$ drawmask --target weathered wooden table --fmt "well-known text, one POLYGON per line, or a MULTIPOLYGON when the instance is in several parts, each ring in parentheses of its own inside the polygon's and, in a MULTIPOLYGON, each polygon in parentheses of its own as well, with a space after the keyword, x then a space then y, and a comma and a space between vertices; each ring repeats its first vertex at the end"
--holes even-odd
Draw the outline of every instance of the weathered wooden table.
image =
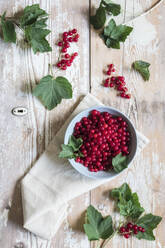
MULTIPOLYGON (((90 245, 82 230, 83 218, 84 211, 90 203, 99 209, 105 214, 111 214, 114 206, 108 197, 108 192, 111 188, 120 186, 123 182, 127 182, 140 196, 140 201, 147 211, 161 216, 165 216, 165 182, 164 178, 165 168, 164 148, 165 132, 165 85, 164 81, 165 55, 165 17, 165 6, 164 2, 147 15, 129 23, 133 26, 134 30, 120 50, 108 49, 103 43, 96 32, 89 26, 89 13, 93 12, 99 1, 89 0, 70 1, 64 0, 42 0, 39 5, 50 14, 49 26, 52 32, 49 38, 53 48, 53 53, 34 55, 31 50, 23 49, 13 44, 7 44, 0 40, 0 85, 1 91, 0 154, 0 247, 7 248, 82 248, 95 247, 94 243, 90 245), (121 176, 111 182, 104 185, 71 201, 68 216, 53 240, 49 242, 40 239, 22 228, 22 213, 20 189, 20 180, 34 164, 79 101, 80 96, 90 92, 105 104, 119 109, 129 116, 137 128, 150 139, 150 143, 140 156, 136 158, 131 167, 123 172, 121 176), (32 96, 31 92, 37 81, 48 72, 48 63, 57 61, 59 51, 55 43, 58 39, 60 33, 75 27, 79 30, 80 36, 80 43, 74 47, 78 51, 79 56, 73 66, 67 72, 59 72, 72 82, 74 93, 72 100, 64 100, 60 105, 50 112, 45 110, 38 100, 32 96), (132 95, 131 100, 126 100, 116 96, 116 91, 106 89, 101 86, 104 77, 103 70, 111 61, 115 64, 119 73, 124 75, 132 95), (139 74, 131 70, 132 61, 140 59, 150 62, 151 77, 149 82, 144 82, 139 74), (28 107, 28 115, 21 117, 16 117, 11 114, 12 107, 23 106, 28 107)), ((163 220, 157 229, 155 242, 141 241, 135 239, 125 240, 119 237, 112 240, 108 247, 165 248, 165 221, 163 220)), ((125 0, 121 2, 123 12, 117 19, 119 23, 126 22, 150 8, 157 0, 125 0)), ((0 0, 0 12, 7 10, 7 15, 12 15, 26 6, 39 1, 7 0, 0 0)))

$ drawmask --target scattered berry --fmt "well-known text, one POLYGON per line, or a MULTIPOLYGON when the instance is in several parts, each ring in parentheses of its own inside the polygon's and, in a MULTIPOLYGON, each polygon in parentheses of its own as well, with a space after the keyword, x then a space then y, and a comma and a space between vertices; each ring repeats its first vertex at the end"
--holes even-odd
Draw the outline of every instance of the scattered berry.
POLYGON ((107 75, 111 75, 111 71, 109 69, 106 73, 107 75))
POLYGON ((108 81, 107 83, 106 81, 104 84, 104 87, 108 87, 109 85, 108 81))
POLYGON ((62 47, 63 43, 64 42, 59 41, 61 42, 58 42, 58 46, 62 47))
POLYGON ((110 85, 111 88, 114 87, 114 83, 111 82, 110 85))
POLYGON ((124 236, 126 239, 130 238, 130 234, 124 234, 124 236))
POLYGON ((72 32, 73 34, 77 33, 77 29, 73 29, 72 32))

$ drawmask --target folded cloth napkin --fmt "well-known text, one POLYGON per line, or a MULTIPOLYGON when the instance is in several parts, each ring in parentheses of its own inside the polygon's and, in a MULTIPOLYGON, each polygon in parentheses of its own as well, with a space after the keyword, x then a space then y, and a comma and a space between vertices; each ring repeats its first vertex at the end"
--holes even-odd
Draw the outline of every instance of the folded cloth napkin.
MULTIPOLYGON (((45 239, 51 239, 54 235, 63 221, 66 214, 67 206, 67 202, 72 199, 102 184, 108 180, 97 180, 86 177, 77 172, 69 163, 66 159, 62 159, 58 157, 61 145, 64 141, 64 136, 66 128, 73 117, 85 109, 99 105, 103 105, 102 103, 90 94, 89 94, 83 98, 83 99, 65 123, 49 145, 47 149, 36 163, 35 165, 24 178, 21 183, 22 198, 24 222, 24 227, 39 236, 45 239)), ((141 134, 137 132, 138 142, 138 152, 140 152, 146 145, 149 142, 147 138, 141 134)))

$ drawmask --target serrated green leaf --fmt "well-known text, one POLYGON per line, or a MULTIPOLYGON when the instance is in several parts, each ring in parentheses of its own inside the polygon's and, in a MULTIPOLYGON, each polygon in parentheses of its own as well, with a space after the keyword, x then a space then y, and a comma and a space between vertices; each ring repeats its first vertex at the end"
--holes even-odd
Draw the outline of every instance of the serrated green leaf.
POLYGON ((99 240, 100 238, 99 233, 98 233, 96 228, 95 230, 95 227, 90 224, 84 224, 83 227, 84 225, 84 230, 87 235, 89 240, 91 241, 92 240, 99 240))
POLYGON ((113 40, 108 38, 105 43, 108 48, 111 48, 120 49, 120 42, 113 40))
POLYGON ((25 36, 28 41, 30 44, 34 52, 34 53, 41 52, 47 52, 52 51, 52 49, 49 44, 45 37, 50 33, 50 30, 46 29, 38 28, 33 27, 33 25, 31 26, 27 26, 25 29, 25 36))
POLYGON ((126 217, 130 217, 133 220, 135 220, 140 217, 140 215, 144 212, 144 208, 142 208, 139 201, 138 196, 136 193, 132 193, 132 192, 128 184, 124 183, 121 187, 113 189, 110 193, 110 196, 116 199, 117 203, 116 205, 120 212, 120 214, 126 217))
POLYGON ((121 195, 123 199, 127 201, 130 200, 131 196, 132 193, 130 188, 128 184, 126 183, 124 183, 121 187, 117 188, 114 188, 112 191, 111 189, 110 196, 117 199, 117 201, 120 197, 121 195))
POLYGON ((125 25, 121 25, 117 26, 114 20, 115 19, 111 19, 108 24, 104 29, 103 34, 102 32, 101 36, 105 43, 108 48, 112 48, 119 49, 120 47, 120 42, 124 42, 129 34, 130 34, 133 29, 134 28, 125 25))
POLYGON ((105 218, 102 217, 101 213, 96 210, 93 206, 89 206, 87 210, 87 220, 89 224, 84 224, 84 228, 85 232, 87 235, 89 240, 99 240, 100 238, 105 239, 106 239, 114 232, 112 224, 112 220, 111 216, 108 216, 105 218))
POLYGON ((129 26, 123 25, 118 25, 120 26, 116 26, 112 31, 111 34, 111 38, 118 41, 123 42, 125 41, 128 35, 132 32, 133 28, 129 26))
POLYGON ((71 135, 69 140, 68 145, 72 147, 74 151, 78 151, 81 146, 82 146, 83 142, 84 141, 80 138, 76 139, 74 135, 71 135))
POLYGON ((2 29, 3 37, 5 42, 11 42, 16 43, 16 35, 15 28, 13 22, 5 19, 6 12, 5 11, 1 17, 1 21, 2 29))
POLYGON ((62 150, 59 155, 60 158, 69 158, 70 159, 75 157, 73 148, 67 145, 63 144, 61 145, 62 149, 62 150))
POLYGON ((43 18, 39 20, 32 24, 33 27, 38 28, 45 28, 47 26, 46 21, 49 19, 47 18, 43 18))
POLYGON ((149 80, 150 76, 149 68, 150 64, 148 62, 142 61, 138 60, 140 61, 135 61, 133 64, 133 68, 140 73, 145 81, 149 80))
POLYGON ((46 10, 41 9, 39 6, 39 4, 35 4, 30 6, 25 7, 23 14, 21 17, 20 22, 22 28, 23 28, 28 25, 34 24, 38 19, 39 18, 41 18, 49 15, 44 11, 46 10))
POLYGON ((61 103, 62 99, 68 99, 72 98, 72 87, 68 80, 66 78, 62 77, 53 78, 51 75, 46 75, 48 76, 43 77, 33 91, 33 95, 34 95, 40 99, 43 104, 47 109, 51 110, 55 107, 60 103, 61 103))
POLYGON ((96 11, 96 14, 95 15, 90 17, 90 23, 93 25, 94 29, 99 29, 103 27, 105 23, 106 19, 106 15, 105 8, 104 9, 101 5, 96 11))
POLYGON ((118 4, 116 4, 109 0, 102 0, 102 6, 105 6, 105 8, 108 13, 109 14, 113 14, 111 15, 116 16, 120 14, 121 10, 121 6, 118 4))
POLYGON ((102 239, 106 239, 110 237, 114 231, 113 229, 112 220, 111 216, 108 216, 104 218, 101 222, 98 228, 98 230, 100 234, 100 238, 102 239))
POLYGON ((127 157, 122 155, 122 153, 119 154, 112 159, 112 164, 115 172, 119 173, 120 172, 126 168, 127 168, 127 157))
POLYGON ((108 24, 104 29, 104 35, 106 36, 110 36, 110 35, 114 28, 116 28, 116 24, 114 20, 112 19, 111 19, 108 24))
POLYGON ((162 219, 162 217, 153 215, 150 213, 151 214, 147 214, 141 217, 141 218, 135 223, 139 226, 143 227, 145 230, 145 232, 137 232, 139 233, 135 236, 139 239, 154 240, 155 240, 155 238, 153 232, 153 231, 161 221, 162 219))
POLYGON ((78 157, 82 157, 84 156, 79 150, 79 149, 82 145, 83 144, 83 140, 80 138, 76 139, 72 134, 69 139, 69 141, 67 145, 64 145, 64 144, 60 147, 62 147, 62 150, 59 155, 60 158, 66 158, 70 159, 78 157))
POLYGON ((22 16, 20 20, 21 27, 24 29, 25 33, 25 39, 28 41, 32 48, 34 52, 34 53, 41 52, 47 52, 52 51, 52 49, 49 44, 50 43, 46 40, 46 36, 50 33, 50 30, 46 29, 46 22, 48 18, 44 16, 48 16, 48 14, 44 10, 39 7, 39 4, 33 4, 35 5, 28 6, 25 8, 22 16))

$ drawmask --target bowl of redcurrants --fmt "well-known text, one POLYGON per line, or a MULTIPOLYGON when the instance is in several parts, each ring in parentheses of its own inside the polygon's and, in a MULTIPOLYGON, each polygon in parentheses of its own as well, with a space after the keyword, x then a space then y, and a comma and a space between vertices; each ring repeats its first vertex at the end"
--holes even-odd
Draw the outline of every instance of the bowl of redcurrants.
POLYGON ((75 148, 74 156, 68 160, 74 168, 82 174, 89 177, 97 179, 104 179, 113 178, 129 166, 135 156, 137 148, 137 138, 136 131, 131 121, 123 113, 118 110, 114 108, 102 106, 92 107, 81 112, 74 117, 68 126, 65 134, 64 143, 66 145, 70 145, 72 149, 75 148))

